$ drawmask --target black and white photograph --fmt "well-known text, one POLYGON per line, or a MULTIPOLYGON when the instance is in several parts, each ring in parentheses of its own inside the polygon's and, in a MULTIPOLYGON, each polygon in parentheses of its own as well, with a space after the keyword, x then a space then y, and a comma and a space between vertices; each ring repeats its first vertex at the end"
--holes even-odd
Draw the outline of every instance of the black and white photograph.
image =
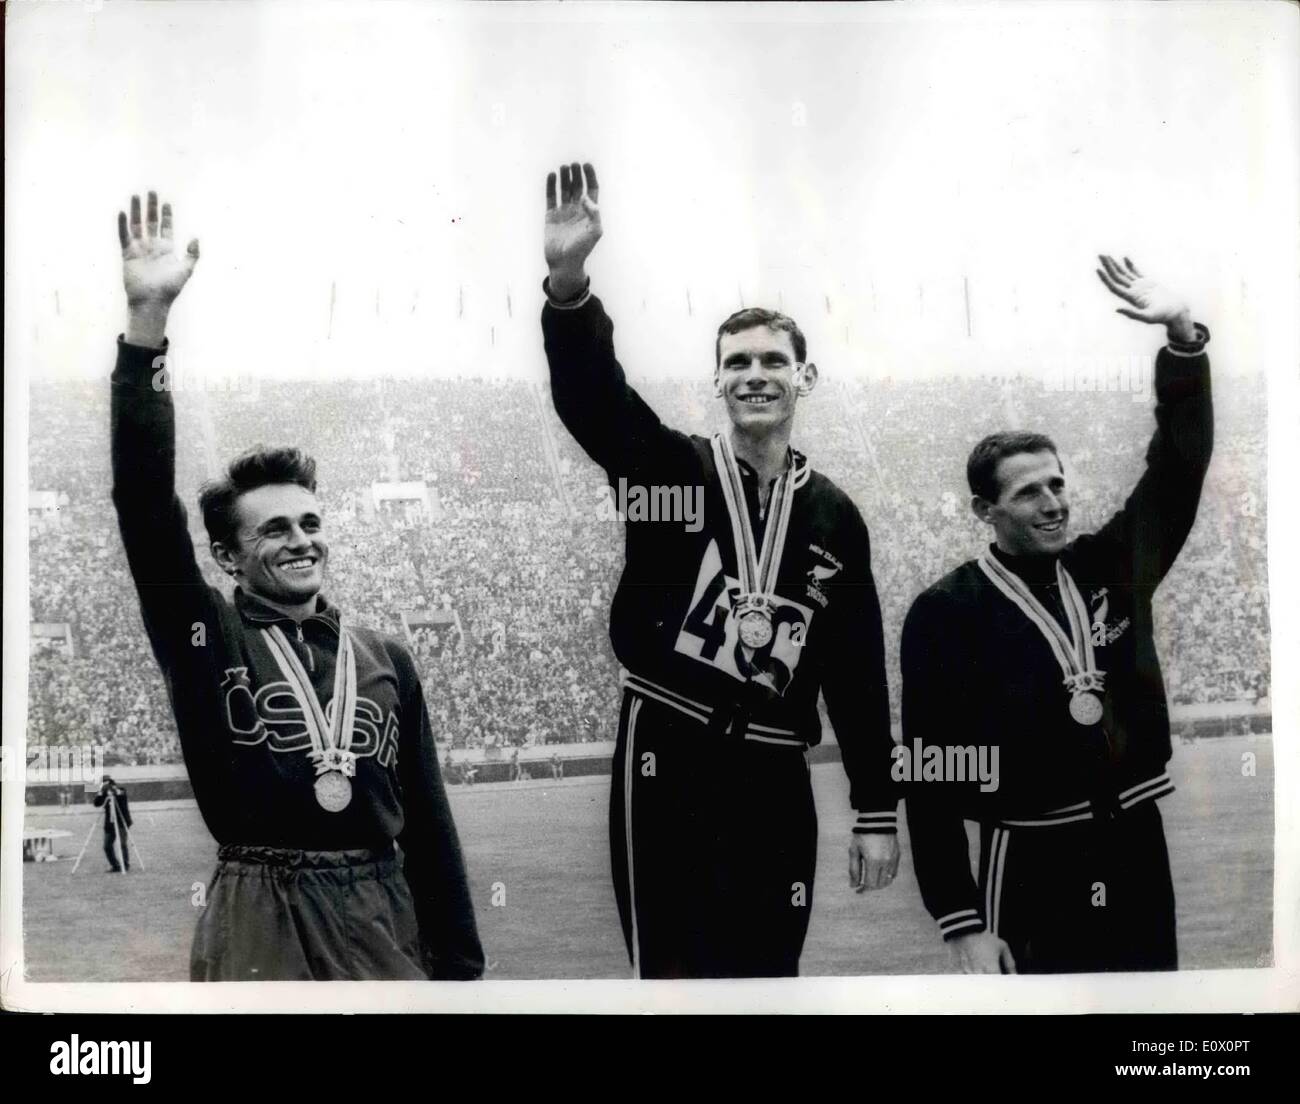
POLYGON ((6 134, 4 780, 0 1003, 28 1011, 1240 1011, 1293 1010, 1300 999, 1296 634, 1292 497, 1300 353, 1300 8, 1275 3, 771 4, 12 0, 4 5, 6 134))

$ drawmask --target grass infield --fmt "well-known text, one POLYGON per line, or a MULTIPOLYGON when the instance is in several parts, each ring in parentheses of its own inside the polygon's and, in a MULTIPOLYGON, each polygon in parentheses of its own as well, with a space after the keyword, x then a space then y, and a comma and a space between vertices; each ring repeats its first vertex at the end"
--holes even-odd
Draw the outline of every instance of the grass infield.
MULTIPOLYGON (((629 971, 610 884, 607 832, 608 777, 451 788, 451 802, 466 856, 490 979, 627 978, 629 971), (504 886, 505 904, 492 905, 495 884, 504 886)), ((199 908, 191 903, 196 883, 208 884, 215 864, 215 847, 192 802, 134 806, 135 835, 145 865, 124 876, 108 875, 97 829, 78 872, 72 864, 96 814, 28 809, 28 826, 65 827, 73 836, 60 841, 60 862, 24 864, 25 976, 35 982, 187 981, 188 953, 199 908)), ((1216 738, 1177 746, 1170 771, 1180 789, 1161 801, 1177 894, 1180 959, 1184 969, 1271 966, 1274 820, 1271 737, 1216 738), (1255 777, 1243 775, 1244 754, 1256 757, 1255 777)), ((811 921, 801 965, 803 975, 927 974, 947 971, 949 958, 918 895, 904 830, 899 878, 891 889, 855 895, 847 884, 846 844, 851 817, 842 767, 835 762, 812 768, 820 825, 819 858, 811 921)))

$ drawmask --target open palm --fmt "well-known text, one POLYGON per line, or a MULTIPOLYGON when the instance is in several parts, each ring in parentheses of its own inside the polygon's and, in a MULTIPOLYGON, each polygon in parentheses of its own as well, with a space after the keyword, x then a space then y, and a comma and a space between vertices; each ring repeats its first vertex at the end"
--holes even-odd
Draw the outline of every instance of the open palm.
POLYGON ((547 206, 544 237, 545 260, 553 271, 578 271, 601 237, 601 218, 597 205, 599 190, 594 167, 590 164, 580 165, 576 162, 560 168, 558 204, 556 188, 557 174, 549 173, 547 179, 547 206))
POLYGON ((1122 264, 1109 256, 1104 255, 1099 258, 1103 267, 1097 270, 1097 274, 1107 288, 1130 306, 1117 308, 1117 312, 1127 317, 1144 322, 1167 325, 1187 315, 1188 307, 1185 301, 1165 285, 1152 278, 1142 275, 1130 259, 1124 257, 1122 264))
POLYGON ((173 239, 173 218, 170 204, 162 204, 160 213, 157 194, 151 190, 148 194, 146 215, 142 223, 140 196, 132 196, 130 219, 123 211, 118 214, 118 230, 123 259, 123 280, 129 305, 148 303, 170 304, 179 294, 193 272, 199 256, 198 240, 191 240, 185 253, 180 255, 175 251, 173 239))

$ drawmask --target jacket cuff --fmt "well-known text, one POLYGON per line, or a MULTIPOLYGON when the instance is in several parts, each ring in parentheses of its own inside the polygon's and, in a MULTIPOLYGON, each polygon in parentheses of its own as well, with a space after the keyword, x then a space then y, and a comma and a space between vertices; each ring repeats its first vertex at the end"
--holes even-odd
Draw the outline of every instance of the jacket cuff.
POLYGON ((587 277, 583 290, 577 298, 566 301, 559 300, 552 295, 548 276, 544 280, 542 285, 548 304, 555 309, 562 310, 575 310, 584 306, 591 297, 591 281, 590 276, 587 277))
POLYGON ((896 834, 898 815, 896 809, 892 810, 866 811, 859 811, 852 829, 853 834, 896 834))
POLYGON ((168 355, 169 341, 166 337, 161 347, 149 347, 126 343, 124 335, 119 334, 117 341, 117 361, 114 377, 118 381, 141 385, 151 384, 153 378, 164 366, 162 359, 168 355))
POLYGON ((937 922, 944 941, 947 942, 958 936, 982 932, 986 930, 985 924, 978 910, 974 908, 967 908, 954 911, 937 918, 937 922))
POLYGON ((1174 355, 1184 357, 1194 357, 1202 355, 1205 347, 1210 339, 1210 333, 1207 327, 1200 323, 1193 323, 1197 336, 1193 342, 1179 342, 1171 339, 1167 344, 1168 351, 1174 355))

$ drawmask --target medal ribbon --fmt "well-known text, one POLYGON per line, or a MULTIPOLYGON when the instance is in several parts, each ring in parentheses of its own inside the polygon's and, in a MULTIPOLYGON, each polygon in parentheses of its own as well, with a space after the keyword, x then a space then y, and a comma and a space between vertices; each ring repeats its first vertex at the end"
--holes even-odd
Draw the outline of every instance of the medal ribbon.
POLYGON ((332 699, 334 710, 331 724, 307 673, 279 625, 261 631, 271 653, 281 670, 300 706, 313 749, 311 755, 319 775, 333 769, 327 758, 328 752, 335 749, 346 752, 350 749, 357 705, 357 680, 355 656, 351 638, 340 622, 340 645, 336 665, 332 699))
POLYGON ((986 550, 976 561, 997 588, 1029 618, 1048 641, 1065 677, 1064 683, 1072 693, 1103 689, 1104 673, 1097 670, 1085 603, 1074 581, 1059 559, 1056 563, 1057 579, 1070 630, 1068 636, 1057 620, 1035 596, 1027 584, 986 550))
POLYGON ((729 438, 724 434, 718 434, 711 441, 731 528, 742 595, 761 594, 772 602, 792 510, 796 473, 793 464, 779 477, 774 488, 761 553, 756 553, 756 546, 745 498, 743 481, 729 438))

